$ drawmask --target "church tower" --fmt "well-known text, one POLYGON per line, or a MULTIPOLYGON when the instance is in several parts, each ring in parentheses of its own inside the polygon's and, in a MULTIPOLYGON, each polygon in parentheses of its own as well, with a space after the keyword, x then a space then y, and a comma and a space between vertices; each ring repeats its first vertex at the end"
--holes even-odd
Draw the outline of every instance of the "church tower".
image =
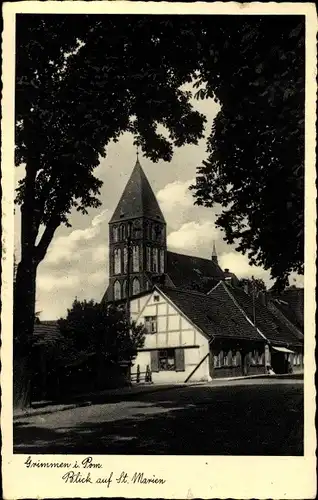
POLYGON ((111 301, 126 298, 127 294, 127 279, 129 282, 129 296, 135 295, 151 288, 153 282, 165 274, 167 258, 166 233, 166 223, 153 191, 137 157, 137 161, 130 177, 112 217, 109 222, 109 286, 106 298, 111 301))

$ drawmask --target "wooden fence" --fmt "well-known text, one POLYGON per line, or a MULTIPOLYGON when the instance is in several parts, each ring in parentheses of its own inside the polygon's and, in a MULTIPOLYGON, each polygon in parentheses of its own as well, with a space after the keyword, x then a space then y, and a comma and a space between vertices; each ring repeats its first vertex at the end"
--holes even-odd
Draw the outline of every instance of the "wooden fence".
POLYGON ((138 363, 136 373, 131 374, 131 382, 134 383, 151 383, 152 381, 152 374, 148 364, 145 372, 141 372, 140 370, 140 366, 138 363))

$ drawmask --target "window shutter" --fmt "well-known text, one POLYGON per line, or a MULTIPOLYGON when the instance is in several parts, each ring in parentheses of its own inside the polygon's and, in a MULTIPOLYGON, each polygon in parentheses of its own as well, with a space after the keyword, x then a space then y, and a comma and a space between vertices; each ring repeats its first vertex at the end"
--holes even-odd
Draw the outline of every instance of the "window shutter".
POLYGON ((184 350, 185 349, 176 349, 175 352, 175 357, 176 371, 185 371, 184 351, 184 350))
POLYGON ((159 372, 159 354, 157 350, 153 350, 155 351, 150 351, 151 359, 151 371, 154 372, 159 372))

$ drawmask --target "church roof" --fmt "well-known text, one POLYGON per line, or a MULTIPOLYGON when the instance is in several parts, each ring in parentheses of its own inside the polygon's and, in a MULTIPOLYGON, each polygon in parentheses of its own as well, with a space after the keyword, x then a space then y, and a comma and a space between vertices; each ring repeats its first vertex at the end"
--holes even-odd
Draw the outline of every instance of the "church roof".
POLYGON ((165 223, 164 217, 149 182, 140 164, 139 159, 137 159, 135 166, 123 192, 119 202, 110 221, 110 223, 118 222, 136 217, 141 217, 143 216, 157 220, 165 223))
MULTIPOLYGON (((255 298, 254 302, 255 306, 255 319, 256 325, 263 335, 273 344, 294 345, 301 345, 302 343, 300 339, 296 337, 291 327, 290 328, 270 311, 259 299, 255 298)), ((254 321, 253 300, 252 296, 248 294, 242 289, 238 287, 234 287, 224 282, 220 282, 214 289, 209 292, 209 296, 218 300, 223 303, 227 310, 233 308, 236 312, 237 315, 240 309, 252 322, 254 321)))
POLYGON ((181 254, 168 251, 167 254, 167 269, 166 271, 173 284, 177 287, 195 290, 205 293, 207 293, 217 281, 224 278, 224 273, 218 264, 210 259, 208 259, 181 254))

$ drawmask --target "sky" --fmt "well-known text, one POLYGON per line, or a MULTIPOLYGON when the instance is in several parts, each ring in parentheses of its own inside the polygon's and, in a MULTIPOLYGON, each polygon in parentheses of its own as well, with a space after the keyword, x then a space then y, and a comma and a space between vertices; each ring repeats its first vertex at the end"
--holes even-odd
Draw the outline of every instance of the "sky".
MULTIPOLYGON (((108 285, 108 223, 136 162, 136 151, 131 133, 124 133, 117 143, 110 143, 107 149, 107 157, 101 160, 94 174, 103 181, 100 198, 102 205, 97 209, 91 209, 88 215, 83 215, 73 212, 70 218, 71 228, 61 227, 57 230, 45 258, 39 266, 37 277, 36 311, 40 311, 40 320, 53 320, 65 316, 75 298, 100 301, 108 285)), ((269 273, 262 268, 249 266, 247 257, 235 251, 235 245, 228 245, 223 240, 224 234, 215 227, 215 217, 220 209, 194 206, 194 198, 188 188, 195 179, 196 169, 207 156, 206 149, 206 139, 220 106, 210 99, 203 101, 193 101, 193 106, 207 116, 206 135, 197 145, 187 145, 176 150, 171 162, 161 161, 155 164, 138 154, 140 162, 156 195, 167 224, 167 240, 168 250, 211 259, 213 240, 215 242, 220 264, 223 269, 228 268, 240 278, 253 276, 264 279, 267 285, 271 284, 269 273)), ((15 219, 15 250, 18 260, 19 250, 20 217, 18 208, 15 219)), ((303 286, 303 277, 293 276, 293 284, 303 286)), ((22 166, 16 169, 16 181, 25 174, 22 166)))

